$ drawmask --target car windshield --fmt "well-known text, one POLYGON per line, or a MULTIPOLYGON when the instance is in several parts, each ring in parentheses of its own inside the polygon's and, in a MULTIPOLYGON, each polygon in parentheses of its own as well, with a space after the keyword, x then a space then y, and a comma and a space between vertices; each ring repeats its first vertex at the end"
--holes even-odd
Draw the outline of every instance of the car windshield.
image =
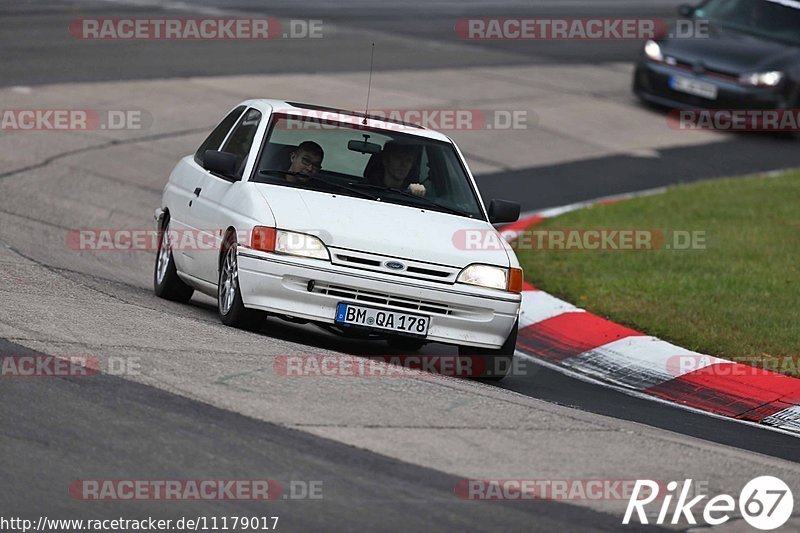
POLYGON ((707 19, 714 23, 761 37, 800 45, 800 1, 794 0, 712 0, 696 10, 695 17, 707 19))
POLYGON ((397 125, 395 130, 376 129, 311 117, 276 114, 273 118, 267 137, 261 149, 252 181, 348 195, 370 201, 379 201, 438 211, 467 217, 484 219, 475 191, 452 143, 429 139, 408 133, 414 126, 397 125))

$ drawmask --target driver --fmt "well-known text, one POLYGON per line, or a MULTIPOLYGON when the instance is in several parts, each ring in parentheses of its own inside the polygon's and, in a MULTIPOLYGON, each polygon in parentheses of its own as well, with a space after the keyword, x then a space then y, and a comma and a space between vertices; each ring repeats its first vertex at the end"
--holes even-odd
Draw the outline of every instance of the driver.
POLYGON ((376 184, 391 188, 406 190, 417 196, 425 196, 426 192, 425 186, 415 181, 415 177, 410 175, 412 169, 418 157, 418 146, 404 144, 394 141, 388 141, 384 146, 382 152, 383 176, 378 179, 376 184))
MULTIPOLYGON (((303 141, 290 156, 290 165, 288 169, 289 172, 298 172, 313 177, 321 168, 322 161, 324 157, 324 151, 320 145, 312 141, 303 141)), ((287 174, 286 179, 290 182, 299 182, 304 183, 309 181, 309 177, 287 174)))

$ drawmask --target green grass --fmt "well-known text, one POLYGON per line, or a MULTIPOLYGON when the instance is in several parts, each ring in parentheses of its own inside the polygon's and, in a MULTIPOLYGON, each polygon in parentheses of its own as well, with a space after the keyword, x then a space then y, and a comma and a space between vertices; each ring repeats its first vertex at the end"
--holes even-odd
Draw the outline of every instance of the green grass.
MULTIPOLYGON (((517 251, 528 280, 537 287, 604 317, 695 351, 727 358, 800 357, 800 172, 794 171, 775 177, 754 177, 718 180, 671 188, 666 193, 577 211, 544 222, 532 229, 660 229, 666 234, 673 230, 706 231, 706 249, 622 251, 555 250, 517 251)), ((799 376, 797 369, 783 362, 783 370, 799 376)))

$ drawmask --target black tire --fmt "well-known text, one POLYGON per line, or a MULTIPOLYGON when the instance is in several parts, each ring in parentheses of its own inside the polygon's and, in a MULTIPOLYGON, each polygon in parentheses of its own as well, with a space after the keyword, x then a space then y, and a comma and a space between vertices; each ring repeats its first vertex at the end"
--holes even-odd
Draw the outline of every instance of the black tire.
POLYGON ((459 346, 459 356, 473 358, 472 365, 474 373, 471 377, 483 381, 499 382, 507 376, 513 365, 513 357, 517 342, 518 328, 518 319, 503 346, 497 349, 491 349, 479 348, 468 346, 459 346))
POLYGON ((194 293, 194 289, 183 282, 178 276, 172 251, 169 241, 169 216, 166 214, 159 233, 158 242, 158 246, 154 268, 153 282, 154 284, 154 292, 158 297, 169 300, 183 303, 189 301, 194 293))
POLYGON ((411 337, 399 336, 390 336, 386 338, 388 345, 395 349, 411 352, 415 352, 422 348, 426 344, 426 340, 411 337))
POLYGON ((218 282, 217 301, 218 313, 223 324, 240 329, 252 331, 258 330, 263 325, 267 315, 264 311, 246 308, 243 303, 238 281, 238 263, 236 253, 237 244, 233 234, 228 234, 222 248, 218 282))

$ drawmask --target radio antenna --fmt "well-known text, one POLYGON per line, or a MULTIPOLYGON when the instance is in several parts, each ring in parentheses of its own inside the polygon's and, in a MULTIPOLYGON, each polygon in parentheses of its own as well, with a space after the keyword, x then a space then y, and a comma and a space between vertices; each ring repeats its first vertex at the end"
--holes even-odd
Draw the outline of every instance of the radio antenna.
POLYGON ((368 111, 369 107, 369 103, 371 88, 371 83, 373 68, 375 43, 373 42, 371 46, 371 56, 369 76, 368 88, 366 104, 365 112, 365 116, 362 123, 363 125, 367 125, 367 118, 369 114, 368 111))

